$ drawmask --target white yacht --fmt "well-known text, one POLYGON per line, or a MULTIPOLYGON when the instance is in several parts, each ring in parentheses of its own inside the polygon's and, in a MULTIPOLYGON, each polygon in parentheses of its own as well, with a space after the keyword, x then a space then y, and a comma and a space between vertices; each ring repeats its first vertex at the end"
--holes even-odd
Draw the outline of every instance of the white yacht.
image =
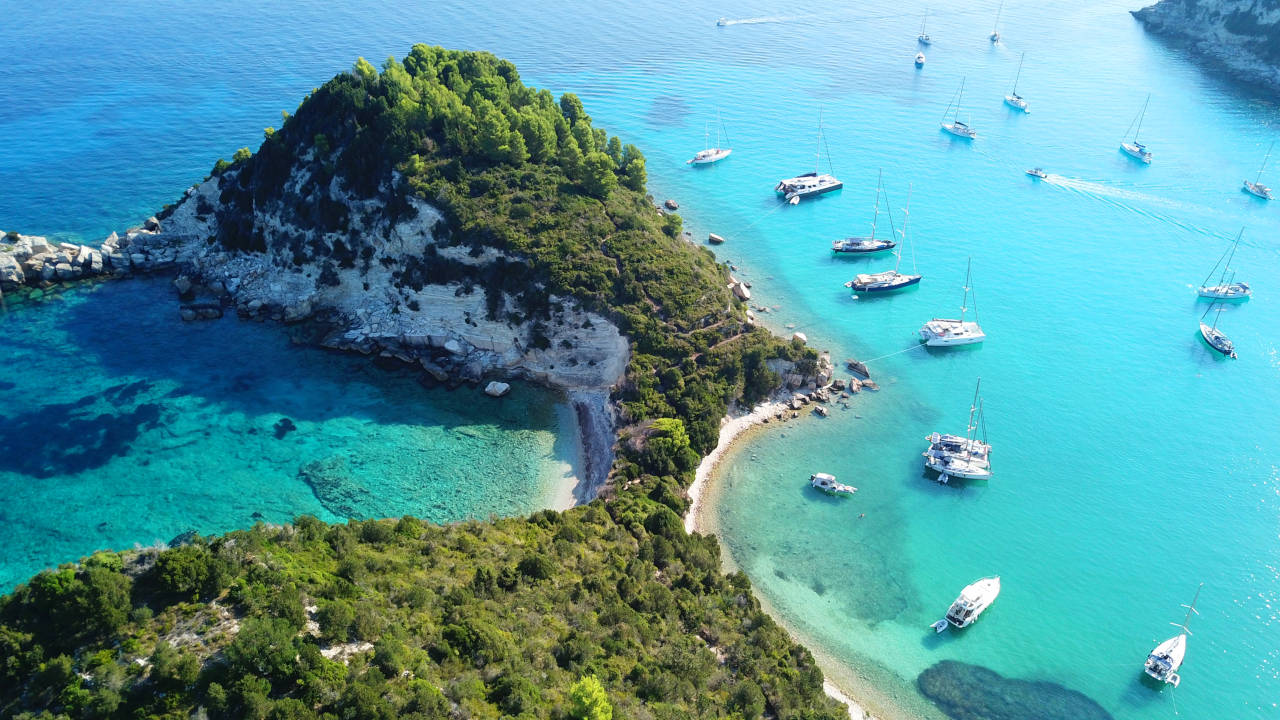
POLYGON ((985 334, 977 321, 976 293, 974 297, 975 320, 971 322, 965 320, 971 288, 971 259, 967 268, 960 319, 947 319, 933 318, 920 329, 919 334, 926 345, 936 347, 975 344, 985 340, 985 334))
POLYGON ((876 233, 880 199, 882 191, 882 172, 878 177, 875 206, 871 228, 871 233, 869 237, 850 237, 833 241, 832 246, 833 253, 842 254, 865 254, 879 252, 894 248, 897 244, 895 240, 876 237, 876 233))
POLYGON ((931 37, 926 33, 927 13, 927 8, 922 21, 920 33, 917 38, 917 42, 921 45, 927 46, 931 44, 931 37))
MULTIPOLYGON (((944 131, 961 138, 971 140, 977 137, 977 132, 966 123, 959 120, 960 106, 962 99, 965 79, 962 77, 962 83, 955 107, 956 111, 954 116, 949 123, 945 116, 949 113, 944 113, 944 117, 941 126, 944 131)), ((948 106, 948 112, 950 111, 950 106, 948 106)))
POLYGON ((1020 61, 1014 84, 1010 94, 1006 95, 1004 99, 1005 103, 1011 107, 1020 110, 1025 114, 1030 112, 1028 101, 1017 93, 1017 85, 1020 78, 1020 74, 1025 56, 1025 52, 1023 52, 1020 61))
MULTIPOLYGON (((899 272, 902 256, 902 248, 898 247, 895 251, 896 260, 894 269, 884 272, 859 274, 844 285, 854 292, 874 293, 891 291, 911 286, 920 282, 922 276, 918 274, 904 274, 899 272)), ((909 242, 908 230, 909 218, 910 185, 907 206, 904 210, 904 227, 902 233, 904 245, 909 242)))
MULTIPOLYGON (((838 180, 833 174, 819 172, 820 162, 825 141, 822 126, 822 119, 820 112, 818 131, 817 148, 814 171, 779 181, 775 187, 775 191, 791 204, 797 204, 803 198, 815 196, 839 190, 843 187, 843 183, 838 180)), ((830 156, 828 148, 828 162, 830 167, 830 156)))
POLYGON ((1191 634, 1188 628, 1189 621, 1192 614, 1198 614, 1195 608, 1199 593, 1203 586, 1201 582, 1191 605, 1182 605, 1188 610, 1182 624, 1170 623, 1182 630, 1180 634, 1161 643, 1149 654, 1144 664, 1144 672, 1154 679, 1177 687, 1181 681, 1178 672, 1185 657, 1188 636, 1191 634))
MULTIPOLYGON (((696 165, 703 165, 712 164, 726 158, 732 153, 732 149, 721 145, 721 135, 724 129, 718 113, 717 137, 715 146, 709 144, 709 121, 704 128, 704 149, 695 154, 693 158, 687 161, 687 164, 696 165)), ((724 133, 726 142, 728 133, 724 133)))
POLYGON ((990 35, 989 38, 992 43, 999 43, 1001 39, 1001 36, 998 30, 998 26, 1003 7, 1003 0, 999 6, 995 21, 993 25, 993 30, 990 35))
POLYGON ((1236 300, 1247 299, 1251 296, 1252 291, 1248 283, 1234 281, 1234 271, 1231 270, 1230 265, 1243 232, 1243 228, 1229 249, 1225 251, 1197 291, 1200 297, 1210 298, 1220 300, 1236 300), (1218 270, 1220 265, 1223 271, 1215 284, 1210 285, 1213 274, 1218 270))
POLYGON ((1267 200, 1273 199, 1271 189, 1265 185, 1261 184, 1260 179, 1262 173, 1265 169, 1268 160, 1275 143, 1273 142, 1266 155, 1254 181, 1244 180, 1244 190, 1260 198, 1267 200))
POLYGON ((835 476, 825 473, 814 473, 810 479, 811 487, 818 489, 829 494, 850 496, 857 491, 857 488, 837 482, 835 476))
POLYGON ((1037 167, 1024 171, 1027 175, 1041 179, 1047 178, 1047 174, 1041 167, 1037 167))
POLYGON ((923 52, 918 52, 915 58, 914 63, 917 68, 922 68, 926 62, 926 58, 923 52))
MULTIPOLYGON (((1149 93, 1139 114, 1135 119, 1137 127, 1131 142, 1123 140, 1120 146, 1123 152, 1140 161, 1149 165, 1152 161, 1152 153, 1138 139, 1142 125, 1149 102, 1150 95, 1149 93)), ((1131 123, 1131 128, 1135 123, 1131 123)))
POLYGON ((997 599, 1001 588, 999 575, 981 579, 965 587, 946 612, 945 623, 938 623, 933 626, 940 632, 944 629, 947 623, 958 629, 968 627, 997 599))
POLYGON ((985 440, 985 426, 980 395, 980 377, 971 407, 965 436, 935 433, 928 437, 929 447, 923 454, 925 467, 939 473, 938 481, 946 485, 952 477, 968 479, 988 479, 992 476, 989 456, 992 448, 985 440), (977 439, 979 432, 984 436, 982 440, 977 439))
MULTIPOLYGON (((1233 359, 1237 358, 1232 341, 1220 330, 1216 326, 1221 309, 1218 307, 1213 324, 1209 325, 1203 322, 1203 317, 1199 324, 1200 335, 1216 352, 1233 359)), ((1206 315, 1213 310, 1216 304, 1206 311, 1206 315)))

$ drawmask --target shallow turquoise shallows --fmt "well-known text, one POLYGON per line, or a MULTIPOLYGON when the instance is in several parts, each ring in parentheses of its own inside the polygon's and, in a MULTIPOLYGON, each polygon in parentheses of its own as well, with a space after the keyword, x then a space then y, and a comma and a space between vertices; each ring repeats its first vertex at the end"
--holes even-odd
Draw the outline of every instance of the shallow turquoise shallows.
MULTIPOLYGON (((710 517, 733 559, 806 642, 855 671, 838 677, 892 710, 933 717, 941 712, 917 691, 922 671, 935 693, 977 699, 1005 686, 975 684, 968 665, 1043 684, 1011 689, 1029 701, 1069 703, 1068 714, 1135 718, 1276 718, 1280 711, 1280 354, 1280 208, 1241 193, 1277 133, 1274 97, 1239 87, 1207 73, 1142 30, 1121 0, 1007 2, 1001 18, 1002 45, 988 42, 998 0, 931 11, 926 67, 912 65, 924 5, 883 1, 786 9, 773 2, 571 3, 548 0, 530 3, 407 3, 357 11, 304 2, 284 12, 243 2, 174 4, 162 15, 137 2, 18 9, 0 31, 4 46, 26 49, 10 58, 0 136, 0 228, 91 237, 142 218, 242 145, 253 145, 305 92, 361 55, 377 60, 419 41, 490 50, 514 60, 531 83, 579 94, 600 124, 645 149, 654 195, 677 198, 697 240, 711 230, 729 239, 717 252, 752 283, 761 318, 783 332, 794 326, 835 357, 867 359, 884 390, 860 395, 830 418, 772 430, 729 457, 710 489, 719 502, 710 517), (911 247, 902 264, 925 275, 919 287, 895 296, 852 299, 842 285, 856 273, 886 269, 893 259, 834 260, 829 240, 869 230, 877 171, 882 167, 893 223, 881 208, 879 232, 901 230, 910 185, 911 247), (920 454, 930 431, 963 431, 974 382, 981 375, 996 477, 988 483, 939 486, 922 472, 920 454), (1214 356, 1196 334, 1207 305, 1193 292, 1242 226, 1247 228, 1233 267, 1256 295, 1223 311, 1219 324, 1237 343, 1238 361, 1214 356), (958 312, 966 260, 971 257, 985 345, 946 352, 916 350, 915 331, 929 318, 958 312), (1141 663, 1204 581, 1180 688, 1158 689, 1141 680, 1141 663), (819 111, 841 193, 784 207, 771 191, 777 179, 813 169, 819 111), (998 573, 1005 589, 992 609, 966 631, 934 636, 930 627, 965 584, 998 573), (734 155, 710 169, 685 166, 720 111, 734 155), (962 114, 980 134, 972 143, 950 138, 938 126, 964 79, 962 114), (1149 92, 1152 99, 1140 133, 1155 161, 1144 167, 1118 150, 1149 92), (811 494, 804 481, 819 470, 861 489, 842 503, 811 494), (1019 89, 1033 111, 1025 115, 1002 104, 1026 51, 1019 89), (1023 174, 1035 165, 1051 174, 1041 182, 1023 174)), ((1262 179, 1280 186, 1280 163, 1262 179)))

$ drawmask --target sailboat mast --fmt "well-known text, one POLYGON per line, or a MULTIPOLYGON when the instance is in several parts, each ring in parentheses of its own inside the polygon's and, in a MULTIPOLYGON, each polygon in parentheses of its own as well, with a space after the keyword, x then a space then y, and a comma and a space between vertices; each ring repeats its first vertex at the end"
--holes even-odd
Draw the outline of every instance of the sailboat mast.
POLYGON ((822 140, 822 110, 820 109, 818 132, 815 157, 815 175, 819 172, 822 140))
POLYGON ((1199 614, 1195 607, 1204 583, 1202 582, 1198 587, 1192 603, 1189 605, 1183 605, 1187 610, 1183 623, 1179 624, 1175 623, 1170 623, 1181 628, 1185 633, 1190 634, 1188 627, 1190 618, 1193 614, 1199 614))
POLYGON ((1260 180, 1261 175, 1265 168, 1275 144, 1275 142, 1273 141, 1261 165, 1257 175, 1255 179, 1255 186, 1260 180))
POLYGON ((1136 145, 1141 128, 1145 118, 1145 113, 1149 104, 1150 94, 1149 92, 1140 114, 1136 130, 1134 136, 1134 142, 1136 145))
POLYGON ((1020 79, 1020 74, 1025 58, 1025 51, 1023 51, 1020 60, 1013 88, 1012 94, 1016 96, 1017 95, 1016 91, 1018 83, 1020 79))
POLYGON ((1227 258, 1227 260, 1223 267, 1222 273, 1219 284, 1221 285, 1225 283, 1227 273, 1230 268, 1230 264, 1233 258, 1239 242, 1243 233, 1243 227, 1235 240, 1227 258))
POLYGON ((927 20, 927 16, 928 10, 927 7, 925 13, 922 19, 922 23, 920 33, 922 37, 925 33, 926 26, 927 20))
POLYGON ((875 240, 878 217, 879 202, 882 184, 882 169, 878 173, 878 179, 875 200, 875 208, 873 216, 873 220, 870 239, 873 241, 875 240))
POLYGON ((1003 0, 1002 1, 998 8, 997 16, 993 25, 993 36, 998 36, 998 25, 1000 17, 1002 12, 1003 6, 1003 0))
POLYGON ((971 447, 974 437, 974 431, 977 429, 974 421, 978 408, 981 378, 979 376, 975 390, 974 397, 971 403, 970 411, 966 434, 967 445, 971 447))
POLYGON ((958 121, 959 112, 962 101, 965 82, 966 78, 962 76, 962 83, 957 100, 956 107, 955 121, 958 121))
POLYGON ((895 264, 894 273, 897 274, 901 263, 902 255, 902 250, 909 240, 908 234, 909 220, 909 207, 912 190, 912 185, 909 184, 908 196, 906 204, 904 208, 904 227, 902 232, 903 238, 903 246, 899 246, 896 253, 897 260, 895 264))
POLYGON ((709 149, 709 120, 704 123, 704 149, 709 149))
POLYGON ((961 324, 963 328, 964 317, 967 311, 967 304, 970 288, 971 266, 971 257, 967 261, 966 278, 964 288, 964 293, 961 311, 961 324))

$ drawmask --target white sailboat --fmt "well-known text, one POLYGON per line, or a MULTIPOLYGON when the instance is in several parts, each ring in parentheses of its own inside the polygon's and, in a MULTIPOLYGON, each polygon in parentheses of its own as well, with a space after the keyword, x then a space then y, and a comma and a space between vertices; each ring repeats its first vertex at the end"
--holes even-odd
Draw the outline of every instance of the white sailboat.
MULTIPOLYGON (((820 112, 818 131, 817 150, 815 160, 815 171, 794 177, 780 180, 775 187, 775 191, 791 204, 798 204, 800 199, 840 190, 844 185, 832 173, 819 173, 822 150, 825 143, 820 112)), ((829 170, 831 164, 830 155, 828 147, 829 170)))
POLYGON ((993 25, 993 30, 989 37, 990 41, 994 44, 1000 42, 1001 38, 1000 34, 998 30, 998 26, 1003 7, 1003 0, 1002 1, 999 6, 994 24, 993 25))
POLYGON ((1122 141, 1120 146, 1122 151, 1134 158, 1149 165, 1152 161, 1152 153, 1138 139, 1150 98, 1149 93, 1139 114, 1136 119, 1137 129, 1134 134, 1132 142, 1122 141))
POLYGON ((1243 227, 1230 248, 1225 251, 1197 291, 1200 297, 1210 298, 1220 300, 1229 300, 1248 299, 1252 292, 1248 283, 1234 281, 1234 271, 1231 270, 1230 265, 1243 233, 1243 227), (1216 284, 1208 285, 1212 277, 1221 265, 1222 272, 1216 284))
POLYGON ((850 496, 857 491, 857 488, 837 482, 835 476, 825 473, 816 473, 810 476, 810 486, 829 494, 836 495, 850 496))
POLYGON ((1182 606, 1188 609, 1182 623, 1170 623, 1182 630, 1180 634, 1161 643, 1149 654, 1144 664, 1144 672, 1154 679, 1177 687, 1181 681, 1178 671, 1185 658, 1188 638, 1191 634, 1188 627, 1191 614, 1199 614, 1195 607, 1200 591, 1203 587, 1201 583, 1191 604, 1182 606))
POLYGON ((958 629, 968 627, 994 602, 1000 593, 1001 587, 999 575, 980 579, 965 587, 946 612, 945 619, 934 624, 936 631, 941 632, 949 625, 958 629))
POLYGON ((985 423, 980 395, 980 382, 979 378, 970 410, 968 423, 965 436, 934 433, 927 438, 930 444, 928 449, 923 454, 925 467, 939 473, 938 482, 946 485, 952 477, 968 479, 989 479, 992 475, 989 456, 992 447, 985 440, 985 423), (980 431, 984 439, 977 439, 980 431))
MULTIPOLYGON (((920 282, 922 276, 918 274, 904 274, 899 272, 902 256, 902 246, 895 250, 896 261, 894 269, 877 273, 866 273, 856 275, 854 279, 844 284, 855 292, 874 293, 891 291, 911 286, 920 282)), ((904 246, 908 243, 909 207, 911 190, 909 185, 907 207, 903 209, 905 218, 902 234, 904 246)))
POLYGON ((926 345, 936 347, 975 344, 985 340, 985 334, 977 321, 976 293, 974 297, 975 320, 971 322, 965 320, 971 289, 971 258, 966 271, 963 302, 959 319, 947 319, 933 318, 920 329, 919 334, 926 345))
MULTIPOLYGON (((951 122, 947 122, 946 117, 947 113, 944 112, 944 116, 941 126, 944 131, 961 138, 971 140, 977 137, 977 132, 971 128, 968 124, 959 120, 960 105, 963 97, 963 93, 965 78, 962 78, 962 83, 955 106, 956 112, 954 117, 951 122)), ((946 110, 950 112, 950 105, 946 110)))
POLYGON ((1200 335, 1212 349, 1219 353, 1232 359, 1237 358, 1233 343, 1223 332, 1215 327, 1222 309, 1216 303, 1206 310, 1205 316, 1216 308, 1215 317, 1212 325, 1205 324, 1203 315, 1199 325, 1200 335))
POLYGON ((1025 50, 1021 56, 1014 84, 1010 94, 1006 95, 1004 99, 1005 103, 1011 107, 1023 111, 1025 114, 1030 112, 1028 101, 1017 93, 1017 86, 1025 57, 1025 50))
MULTIPOLYGON (((721 146, 721 135, 723 131, 723 123, 717 112, 717 137, 715 146, 709 145, 709 122, 704 128, 704 149, 695 154, 687 163, 693 165, 703 165, 712 164, 728 157, 733 149, 721 146)), ((727 133, 724 134, 727 142, 727 133)))
POLYGON ((1270 188, 1260 183, 1260 177, 1265 168, 1275 144, 1273 141, 1261 165, 1255 180, 1251 182, 1246 179, 1244 182, 1244 190, 1260 198, 1267 200, 1274 199, 1270 188))
POLYGON ((914 63, 917 68, 922 68, 926 62, 926 58, 923 52, 918 52, 915 58, 914 63))
POLYGON ((882 191, 882 171, 878 176, 875 206, 871 228, 871 234, 867 237, 850 237, 833 241, 832 248, 833 253, 860 254, 874 253, 894 248, 897 244, 895 240, 876 237, 876 233, 879 209, 879 202, 882 191))
POLYGON ((921 45, 927 46, 931 44, 931 39, 926 31, 926 27, 928 10, 926 9, 922 22, 920 33, 917 38, 917 42, 921 45))

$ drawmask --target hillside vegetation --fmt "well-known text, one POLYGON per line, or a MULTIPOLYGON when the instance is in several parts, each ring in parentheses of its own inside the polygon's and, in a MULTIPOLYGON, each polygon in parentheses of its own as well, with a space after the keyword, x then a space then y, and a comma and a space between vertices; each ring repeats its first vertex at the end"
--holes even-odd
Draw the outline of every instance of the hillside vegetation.
POLYGON ((505 717, 587 720, 670 718, 840 718, 844 708, 822 695, 822 677, 811 656, 760 610, 743 575, 722 575, 716 541, 684 533, 679 517, 663 506, 639 520, 615 519, 600 502, 561 514, 547 510, 531 517, 439 527, 408 518, 330 526, 306 516, 285 527, 260 527, 159 552, 99 553, 82 564, 42 573, 0 601, 0 716, 23 718, 492 718, 505 717))

